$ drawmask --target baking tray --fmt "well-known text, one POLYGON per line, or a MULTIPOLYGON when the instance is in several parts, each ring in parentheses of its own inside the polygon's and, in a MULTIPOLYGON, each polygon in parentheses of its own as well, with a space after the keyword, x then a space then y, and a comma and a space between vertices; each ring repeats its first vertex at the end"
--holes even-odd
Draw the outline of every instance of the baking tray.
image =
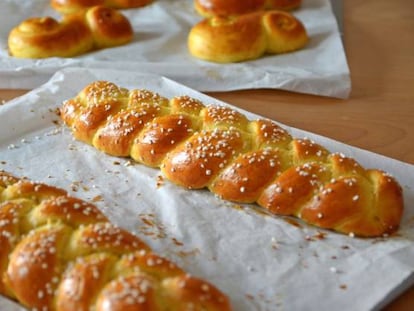
MULTIPOLYGON (((367 310, 378 309, 413 284, 414 257, 414 167, 410 165, 297 129, 282 125, 295 137, 307 137, 331 150, 356 158, 362 165, 386 170, 399 180, 404 190, 405 209, 400 230, 396 236, 376 239, 360 239, 312 227, 290 218, 269 215, 254 205, 241 205, 223 201, 206 190, 191 191, 178 187, 163 179, 159 170, 132 163, 129 159, 113 157, 102 153, 88 145, 74 140, 70 130, 61 123, 56 111, 64 100, 71 98, 90 82, 97 80, 107 80, 128 88, 147 88, 167 97, 186 94, 210 104, 231 105, 202 94, 186 86, 161 76, 126 71, 67 68, 55 74, 49 82, 0 107, 0 169, 66 189, 73 195, 95 203, 113 222, 138 235, 156 251, 174 261, 192 274, 209 280, 229 296, 237 311, 296 310, 314 309, 323 310, 367 310)), ((250 119, 261 117, 238 109, 250 119)), ((11 302, 0 298, 0 310, 11 302)))

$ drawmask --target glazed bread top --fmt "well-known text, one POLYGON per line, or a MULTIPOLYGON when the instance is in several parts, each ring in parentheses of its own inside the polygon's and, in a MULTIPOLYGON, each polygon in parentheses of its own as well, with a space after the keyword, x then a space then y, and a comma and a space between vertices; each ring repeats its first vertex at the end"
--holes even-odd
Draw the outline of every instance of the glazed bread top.
POLYGON ((231 16, 240 15, 253 12, 265 10, 285 10, 289 11, 298 8, 301 4, 302 0, 194 0, 194 7, 197 12, 202 16, 206 17, 219 16, 231 16))
POLYGON ((12 56, 22 58, 72 57, 86 53, 93 50, 118 46, 128 43, 132 40, 133 34, 133 29, 128 19, 121 13, 117 10, 101 6, 95 6, 81 12, 66 15, 59 21, 51 17, 37 17, 27 19, 11 30, 8 39, 9 52, 12 56))
POLYGON ((365 169, 355 160, 340 153, 333 153, 310 139, 295 138, 274 122, 265 119, 249 120, 241 113, 226 106, 206 105, 196 99, 183 95, 168 99, 149 90, 134 89, 128 90, 107 81, 96 81, 88 85, 73 98, 66 101, 61 108, 61 118, 72 130, 75 138, 92 145, 98 149, 113 156, 130 157, 136 161, 152 167, 159 167, 166 178, 176 184, 189 189, 206 188, 223 199, 243 203, 256 203, 275 214, 295 216, 312 225, 352 235, 370 237, 393 233, 398 229, 403 211, 402 189, 396 180, 387 173, 377 169, 365 169))
POLYGON ((15 177, 0 170, 0 293, 16 300, 31 310, 82 311, 92 310, 101 311, 135 310, 140 311, 181 311, 185 310, 206 311, 232 311, 228 297, 213 285, 199 278, 192 276, 169 260, 152 252, 149 246, 136 236, 112 224, 95 205, 71 196, 64 190, 49 185, 15 177))
POLYGON ((266 55, 273 55, 297 51, 305 47, 309 40, 306 29, 302 22, 290 13, 282 11, 273 10, 271 11, 263 11, 230 17, 215 16, 210 18, 205 19, 193 26, 188 36, 187 42, 189 51, 194 57, 207 61, 221 63, 239 62, 256 59, 266 55))
POLYGON ((93 6, 101 5, 117 9, 124 9, 137 8, 145 6, 153 2, 155 0, 51 0, 50 3, 53 8, 59 12, 63 14, 70 14, 75 13, 79 11, 84 10, 93 6))

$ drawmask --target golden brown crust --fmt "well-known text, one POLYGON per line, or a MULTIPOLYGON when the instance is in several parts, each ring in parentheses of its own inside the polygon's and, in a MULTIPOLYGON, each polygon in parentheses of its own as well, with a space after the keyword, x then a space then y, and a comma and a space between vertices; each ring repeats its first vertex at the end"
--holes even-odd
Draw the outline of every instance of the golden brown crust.
POLYGON ((243 151, 244 143, 242 138, 239 132, 230 130, 214 130, 212 131, 202 131, 194 134, 184 143, 179 145, 176 149, 168 153, 161 166, 161 170, 166 177, 175 183, 184 187, 194 189, 200 189, 208 186, 212 178, 218 174, 221 169, 231 161, 233 157, 243 151))
MULTIPOLYGON (((130 154, 133 159, 146 165, 153 167, 158 167, 168 152, 172 150, 182 141, 191 135, 192 123, 189 117, 181 115, 171 115, 169 116, 161 116, 155 119, 139 133, 139 135, 134 142, 133 147, 130 154)), ((144 123, 149 123, 150 119, 149 119, 144 123)))
POLYGON ((327 175, 321 166, 314 163, 298 166, 293 166, 285 171, 280 175, 270 184, 263 191, 258 199, 258 203, 262 206, 266 207, 272 213, 283 215, 295 215, 304 203, 311 199, 322 183, 323 179, 327 175))
POLYGON ((137 274, 114 279, 106 285, 98 297, 96 306, 98 311, 104 311, 108 310, 119 311, 159 311, 163 309, 157 304, 156 288, 152 278, 137 274))
POLYGON ((128 19, 118 11, 107 7, 95 6, 87 10, 85 17, 87 24, 92 33, 94 40, 94 48, 99 49, 122 45, 131 41, 133 33, 132 27, 128 19))
POLYGON ((101 5, 117 9, 126 9, 142 7, 147 5, 153 2, 155 0, 51 0, 50 3, 53 8, 59 12, 63 14, 71 14, 88 8, 94 6, 101 5))
POLYGON ((267 44, 266 34, 263 30, 260 14, 253 13, 234 18, 224 17, 214 17, 210 19, 206 19, 193 26, 188 36, 188 48, 190 53, 195 57, 205 60, 222 63, 237 62, 258 58, 265 53, 267 44))
POLYGON ((167 278, 176 277, 185 273, 184 271, 172 262, 154 253, 146 251, 141 250, 136 252, 125 255, 121 258, 117 264, 116 269, 120 271, 125 271, 128 273, 141 272, 145 273, 158 280, 161 280, 167 278))
POLYGON ((306 30, 303 24, 296 18, 292 18, 292 15, 286 12, 278 11, 271 11, 263 16, 263 24, 267 34, 268 34, 268 40, 267 53, 274 54, 286 53, 303 48, 308 43, 308 38, 306 30))
POLYGON ((226 166, 214 180, 209 187, 212 192, 231 201, 236 201, 246 203, 253 203, 257 201, 264 188, 269 182, 273 180, 276 175, 280 170, 277 151, 264 149, 253 151, 239 155, 230 165, 226 166), (252 165, 254 163, 257 165, 252 165))
POLYGON ((249 13, 256 11, 263 10, 265 4, 265 0, 247 0, 243 1, 237 0, 194 0, 194 6, 197 12, 201 15, 205 17, 218 16, 228 16, 239 15, 249 13))
POLYGON ((194 57, 209 61, 221 63, 239 62, 258 58, 266 54, 278 54, 295 51, 303 48, 308 43, 308 36, 304 25, 294 16, 286 12, 273 10, 273 11, 246 14, 233 17, 223 17, 215 16, 211 18, 203 20, 194 26, 190 31, 187 44, 189 51, 194 57))
POLYGON ((279 10, 283 10, 290 11, 296 9, 300 7, 302 3, 302 0, 266 0, 265 7, 267 9, 275 10, 273 9, 279 10))
MULTIPOLYGON (((105 126, 100 128, 94 135, 94 145, 101 150, 111 150, 111 154, 117 156, 129 156, 131 153, 132 141, 131 137, 135 137, 143 128, 146 123, 158 115, 159 112, 156 108, 152 107, 147 109, 137 108, 132 114, 130 110, 120 111, 117 115, 107 122, 105 126)), ((98 125, 102 122, 98 123, 98 125)))
POLYGON ((302 0, 246 0, 242 1, 238 0, 194 0, 194 7, 197 12, 202 16, 206 17, 219 16, 232 16, 245 14, 265 10, 284 10, 288 11, 299 8, 301 4, 302 0))
MULTIPOLYGON (((110 223, 104 215, 94 205, 68 195, 64 190, 43 184, 17 178, 0 170, 0 293, 16 300, 30 309, 67 311, 90 310, 118 310, 142 310, 177 311, 186 310, 192 306, 197 310, 201 310, 206 302, 199 300, 200 287, 189 289, 188 297, 178 298, 174 286, 166 287, 164 283, 183 277, 187 278, 187 273, 167 259, 154 254, 148 246, 136 236, 110 223)), ((211 299, 219 302, 204 310, 210 311, 229 311, 231 308, 227 297, 217 289, 211 299)), ((200 281, 199 287, 214 286, 204 281, 200 281)))
POLYGON ((6 285, 18 300, 24 305, 33 308, 41 309, 52 305, 53 299, 53 294, 57 283, 53 280, 62 272, 62 268, 59 258, 59 253, 63 253, 66 238, 70 230, 67 226, 61 225, 57 225, 52 227, 45 227, 32 231, 23 239, 19 242, 10 255, 8 266, 4 279, 6 285))
POLYGON ((43 225, 52 220, 58 222, 65 222, 72 226, 78 226, 82 224, 90 224, 107 220, 104 214, 94 205, 73 197, 69 197, 61 195, 60 196, 43 199, 37 208, 33 213, 32 226, 38 226, 43 225))
POLYGON ((86 24, 80 21, 73 20, 70 24, 60 22, 50 17, 43 17, 39 18, 29 18, 11 30, 8 39, 9 52, 12 56, 22 58, 44 58, 53 56, 60 57, 68 57, 85 53, 93 48, 93 38, 86 24))
POLYGON ((102 6, 94 6, 85 11, 64 16, 60 22, 51 17, 42 17, 30 18, 24 21, 12 29, 9 34, 8 41, 9 52, 12 56, 22 58, 70 57, 80 55, 95 49, 99 49, 117 46, 125 44, 132 40, 133 30, 131 25, 126 17, 114 9, 110 9, 102 6))
POLYGON ((246 131, 249 124, 248 119, 242 114, 228 107, 211 105, 201 111, 200 114, 203 125, 203 130, 214 130, 220 128, 227 129, 231 129, 232 126, 242 131, 246 131))
MULTIPOLYGON (((159 167, 167 179, 186 188, 198 189, 206 187, 223 199, 238 202, 256 202, 274 214, 296 216, 308 223, 319 227, 359 236, 378 236, 395 232, 400 224, 403 210, 402 189, 396 180, 380 170, 366 170, 353 159, 338 153, 331 153, 327 149, 308 139, 292 138, 288 132, 270 120, 248 120, 243 114, 227 107, 210 105, 206 106, 197 100, 182 96, 168 100, 157 95, 154 103, 159 109, 159 113, 132 135, 121 131, 117 137, 121 143, 126 136, 132 152, 129 156, 147 165, 159 167)), ((77 137, 88 137, 85 142, 95 145, 96 139, 82 134, 75 125, 109 100, 117 105, 119 111, 133 113, 145 106, 151 96, 142 96, 129 100, 136 90, 128 91, 109 82, 97 81, 87 86, 74 98, 65 102, 61 110, 61 117, 74 132, 77 137), (83 107, 74 109, 65 106, 83 107), (103 95, 108 93, 108 99, 103 95)), ((118 116, 117 109, 93 124, 97 133, 118 116)), ((111 154, 116 147, 108 146, 101 151, 111 154)))
POLYGON ((65 271, 57 289, 56 300, 57 304, 56 308, 60 311, 70 311, 75 310, 86 311, 90 310, 90 306, 94 303, 97 295, 102 289, 110 277, 110 270, 115 263, 117 258, 113 255, 101 253, 83 257, 81 260, 77 260, 70 265, 65 271))
POLYGON ((178 306, 178 310, 190 310, 185 307, 193 300, 200 309, 195 308, 195 310, 204 310, 208 311, 213 310, 227 310, 231 308, 228 300, 220 294, 220 291, 214 286, 200 279, 187 274, 185 275, 181 275, 174 278, 166 279, 162 284, 164 288, 168 289, 171 299, 175 300, 178 306))
POLYGON ((102 105, 96 105, 88 109, 88 113, 83 115, 85 116, 81 119, 75 119, 73 125, 75 136, 78 139, 84 141, 88 141, 92 139, 98 129, 99 125, 111 115, 119 111, 120 106, 118 102, 114 101, 109 101, 102 105))
POLYGON ((17 217, 21 217, 26 214, 27 214, 31 207, 28 202, 22 201, 20 202, 5 202, 0 205, 0 221, 1 225, 0 244, 0 294, 11 296, 13 296, 13 294, 4 283, 4 272, 6 271, 9 259, 8 256, 12 250, 15 246, 17 242, 12 238, 20 233, 20 227, 19 223, 12 221, 17 217))

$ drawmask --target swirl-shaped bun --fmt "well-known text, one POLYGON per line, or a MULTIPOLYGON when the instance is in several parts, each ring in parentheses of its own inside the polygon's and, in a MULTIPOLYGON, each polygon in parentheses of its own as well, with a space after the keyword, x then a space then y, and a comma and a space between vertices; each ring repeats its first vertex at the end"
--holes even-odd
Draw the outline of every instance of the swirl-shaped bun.
POLYGON ((304 47, 308 41, 308 37, 306 29, 302 23, 295 17, 292 14, 282 11, 273 10, 246 14, 233 17, 222 17, 216 16, 202 21, 195 25, 191 30, 188 37, 188 48, 190 53, 195 57, 208 61, 222 63, 239 62, 258 58, 267 53, 272 54, 277 54, 295 51, 304 47))
POLYGON ((302 0, 266 0, 265 7, 267 9, 269 9, 273 10, 273 9, 290 11, 298 8, 301 6, 302 0))
POLYGON ((242 1, 238 0, 194 0, 194 6, 195 10, 202 16, 206 17, 219 16, 232 16, 245 14, 263 10, 292 10, 298 8, 301 4, 301 0, 246 0, 242 1))
POLYGON ((54 9, 63 14, 69 14, 74 13, 78 11, 86 9, 93 6, 102 5, 113 8, 118 9, 125 9, 142 7, 147 5, 153 2, 155 0, 51 0, 51 5, 54 9))
POLYGON ((17 178, 0 170, 0 294, 8 296, 32 310, 69 311, 123 311, 127 310, 146 311, 181 311, 185 310, 204 311, 232 311, 228 297, 213 285, 199 278, 192 276, 169 260, 156 254, 138 237, 112 224, 95 205, 70 196, 64 190, 44 184, 17 178))
POLYGON ((87 10, 85 16, 85 20, 94 38, 94 47, 98 49, 122 45, 131 41, 133 33, 133 30, 131 25, 127 18, 117 10, 101 6, 96 6, 87 10))
POLYGON ((19 25, 11 30, 8 39, 9 52, 12 56, 22 58, 44 58, 53 56, 64 57, 68 57, 85 53, 93 48, 93 38, 86 24, 81 22, 72 23, 60 22, 51 17, 42 17, 40 18, 30 18, 24 21, 19 25))
POLYGON ((265 4, 265 0, 248 0, 244 1, 236 0, 194 0, 194 6, 197 12, 201 15, 205 17, 218 16, 226 16, 239 15, 261 10, 263 9, 265 4))
POLYGON ((176 184, 191 189, 207 188, 213 193, 226 200, 247 203, 257 203, 274 214, 295 216, 312 225, 358 236, 378 236, 395 232, 399 226, 403 211, 402 189, 396 180, 384 172, 376 169, 365 169, 353 159, 338 153, 332 153, 311 140, 294 138, 285 130, 272 121, 262 119, 250 121, 243 114, 225 106, 206 106, 199 101, 184 95, 168 99, 148 90, 127 90, 107 81, 96 81, 88 85, 73 98, 66 101, 60 110, 62 119, 71 128, 75 138, 85 142, 110 155, 129 157, 150 167, 159 167, 166 178, 176 184))
POLYGON ((281 11, 270 11, 262 16, 262 20, 267 36, 267 46, 266 53, 277 54, 291 52, 303 48, 308 41, 308 37, 306 29, 302 22, 291 14, 281 11))
POLYGON ((8 39, 9 54, 13 56, 23 58, 71 57, 82 54, 92 50, 117 46, 128 43, 132 40, 133 32, 132 26, 126 17, 117 10, 101 6, 95 6, 83 12, 74 14, 65 15, 60 22, 51 17, 29 18, 11 30, 8 39))

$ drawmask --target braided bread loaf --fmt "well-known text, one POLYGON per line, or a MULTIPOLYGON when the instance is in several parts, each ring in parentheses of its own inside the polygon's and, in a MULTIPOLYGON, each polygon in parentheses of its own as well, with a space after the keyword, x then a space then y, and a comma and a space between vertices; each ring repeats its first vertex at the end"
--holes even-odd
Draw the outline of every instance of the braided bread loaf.
POLYGON ((194 0, 194 7, 197 12, 202 16, 206 17, 219 16, 231 16, 245 14, 253 12, 265 10, 265 9, 272 10, 292 10, 298 8, 301 4, 302 0, 243 0, 245 1, 237 0, 194 0))
POLYGON ((256 203, 275 214, 296 216, 310 224, 344 233, 361 236, 377 236, 394 232, 398 228, 403 210, 402 190, 396 180, 380 170, 366 170, 354 160, 337 153, 331 153, 321 146, 309 140, 292 138, 285 130, 269 120, 250 121, 241 113, 223 106, 205 106, 198 100, 184 96, 175 97, 170 100, 148 90, 127 90, 107 81, 96 81, 87 86, 74 98, 65 101, 61 109, 61 117, 71 129, 76 139, 83 141, 110 155, 129 157, 150 167, 160 167, 165 177, 176 184, 191 189, 207 188, 225 200, 247 203, 256 203))
POLYGON ((51 0, 51 5, 54 9, 63 14, 70 14, 93 6, 102 5, 113 8, 118 9, 125 9, 142 7, 147 5, 153 2, 155 0, 51 0))
POLYGON ((29 18, 11 30, 8 39, 9 52, 14 57, 25 58, 70 57, 82 54, 90 51, 94 49, 99 49, 117 46, 125 44, 132 40, 133 32, 132 26, 126 17, 116 10, 101 6, 96 6, 82 12, 64 16, 62 20, 58 21, 51 17, 29 18))
POLYGON ((108 310, 177 311, 189 310, 200 311, 224 311, 231 310, 228 298, 215 287, 207 282, 189 275, 170 261, 153 253, 147 245, 137 237, 111 224, 96 206, 68 195, 64 190, 43 184, 17 178, 5 172, 0 171, 0 293, 17 300, 25 306, 35 310, 81 311, 91 310, 102 311, 108 310))
POLYGON ((245 14, 234 17, 213 17, 209 19, 205 19, 194 26, 191 30, 188 36, 188 47, 191 54, 196 57, 204 60, 222 63, 237 62, 258 58, 266 53, 273 54, 277 54, 295 51, 304 47, 308 41, 308 36, 304 25, 295 17, 289 13, 281 11, 269 11, 245 14))

